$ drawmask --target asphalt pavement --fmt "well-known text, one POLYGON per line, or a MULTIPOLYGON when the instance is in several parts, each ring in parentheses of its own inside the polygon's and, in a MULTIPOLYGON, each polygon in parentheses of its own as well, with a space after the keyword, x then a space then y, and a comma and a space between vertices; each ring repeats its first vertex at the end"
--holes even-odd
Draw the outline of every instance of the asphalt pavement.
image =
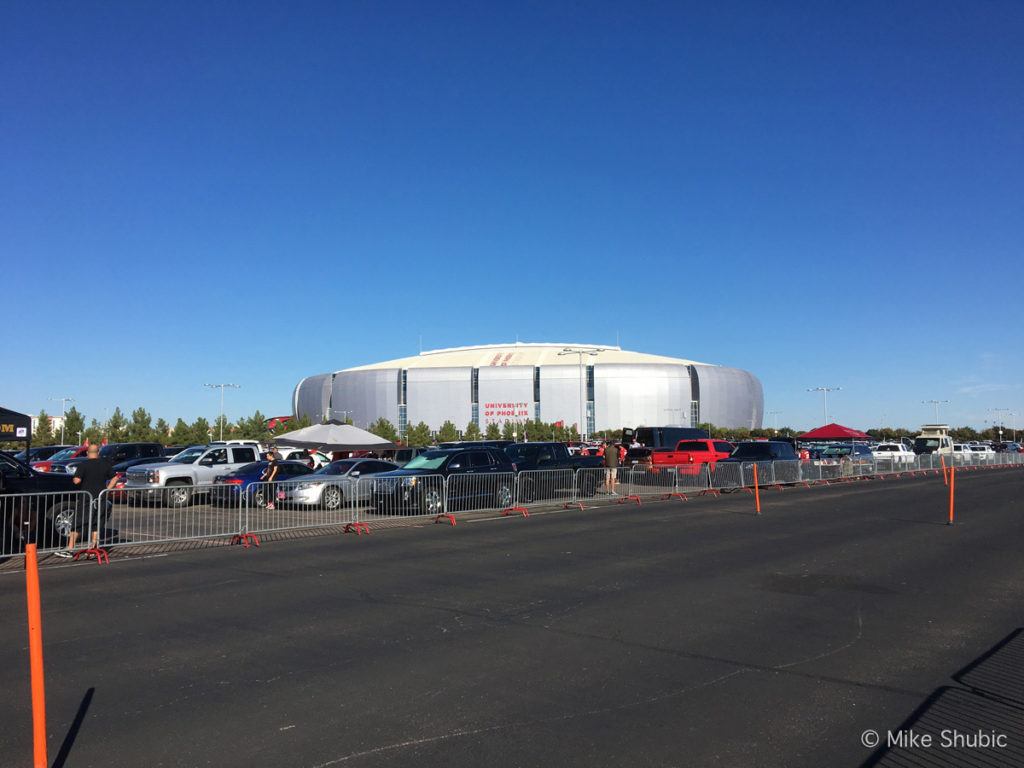
MULTIPOLYGON (((762 492, 763 514, 755 518, 749 494, 567 511, 384 530, 369 536, 321 535, 265 542, 259 549, 216 547, 44 569, 42 581, 50 759, 53 766, 152 766, 709 766, 1020 765, 1024 760, 1024 677, 1020 670, 1024 601, 1021 543, 1024 530, 1024 470, 966 472, 957 477, 957 525, 945 526, 947 490, 936 476, 762 492), (888 731, 948 729, 1003 732, 1006 747, 885 747, 888 731), (878 749, 865 731, 880 733, 878 749)), ((24 580, 17 571, 0 573, 0 684, 6 693, 0 714, 0 765, 32 764, 24 580)))

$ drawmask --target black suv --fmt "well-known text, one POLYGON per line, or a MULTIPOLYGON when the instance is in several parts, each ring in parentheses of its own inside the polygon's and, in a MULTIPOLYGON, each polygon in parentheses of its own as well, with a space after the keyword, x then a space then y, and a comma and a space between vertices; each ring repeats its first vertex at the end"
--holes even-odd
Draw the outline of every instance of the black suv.
POLYGON ((737 444, 731 455, 727 459, 722 459, 718 463, 776 461, 797 461, 798 457, 791 443, 783 441, 750 441, 737 444))
MULTIPOLYGON (((113 465, 136 459, 152 459, 154 463, 164 461, 163 454, 163 446, 158 443, 111 443, 100 448, 100 458, 108 459, 113 465)), ((86 461, 88 457, 82 457, 62 462, 69 473, 73 473, 75 467, 86 461)))
POLYGON ((66 495, 78 490, 70 476, 37 472, 8 453, 0 453, 0 557, 22 552, 26 543, 35 543, 42 547, 59 546, 62 542, 61 537, 69 532, 74 521, 76 506, 75 496, 66 495), (40 494, 44 495, 24 496, 20 494, 40 494))
POLYGON ((512 505, 514 498, 514 464, 501 449, 488 446, 474 445, 470 447, 432 449, 418 455, 400 469, 375 475, 373 503, 379 514, 439 514, 444 512, 445 486, 447 480, 448 511, 488 508, 506 508, 512 505))

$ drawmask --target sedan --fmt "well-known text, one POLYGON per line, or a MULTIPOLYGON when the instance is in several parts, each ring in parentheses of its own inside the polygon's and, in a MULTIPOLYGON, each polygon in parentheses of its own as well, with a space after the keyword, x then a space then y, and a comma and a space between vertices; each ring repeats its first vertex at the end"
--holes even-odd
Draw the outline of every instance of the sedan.
POLYGON ((366 501, 370 498, 372 490, 370 483, 358 483, 360 478, 397 470, 399 466, 391 462, 374 459, 343 459, 329 464, 307 476, 279 483, 276 495, 277 503, 319 507, 329 510, 335 510, 342 507, 350 500, 366 501))

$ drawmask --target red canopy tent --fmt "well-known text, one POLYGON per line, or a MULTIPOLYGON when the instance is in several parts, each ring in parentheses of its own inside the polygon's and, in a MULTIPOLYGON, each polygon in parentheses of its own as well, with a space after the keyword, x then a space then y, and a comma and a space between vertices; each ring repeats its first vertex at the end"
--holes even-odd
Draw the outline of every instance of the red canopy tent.
POLYGON ((824 440, 869 440, 872 438, 867 434, 857 430, 834 423, 826 425, 799 435, 798 439, 803 441, 824 440))

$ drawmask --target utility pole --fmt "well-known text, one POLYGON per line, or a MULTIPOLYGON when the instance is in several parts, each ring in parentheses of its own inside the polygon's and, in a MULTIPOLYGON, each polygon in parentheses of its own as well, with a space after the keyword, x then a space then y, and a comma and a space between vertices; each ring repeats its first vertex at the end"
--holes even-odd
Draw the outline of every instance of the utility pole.
POLYGON ((578 358, 580 381, 580 431, 581 439, 584 443, 587 438, 587 424, 585 416, 585 405, 586 403, 584 389, 585 384, 584 363, 584 356, 595 356, 608 349, 597 347, 567 347, 557 354, 558 356, 571 355, 576 354, 578 358))
POLYGON ((66 404, 69 402, 76 402, 74 398, 66 396, 64 397, 54 397, 48 398, 52 401, 59 401, 62 403, 61 420, 61 438, 60 442, 63 446, 65 435, 65 423, 66 404))
POLYGON ((773 428, 776 435, 778 434, 778 421, 777 417, 782 412, 778 410, 773 410, 768 412, 768 415, 772 417, 773 423, 773 428))
POLYGON ((947 400, 942 400, 933 399, 929 400, 923 400, 921 404, 930 404, 934 406, 934 423, 939 424, 939 405, 943 404, 947 404, 951 401, 947 400))
POLYGON ((827 397, 829 392, 841 391, 842 387, 820 386, 806 389, 809 392, 821 392, 823 396, 823 424, 828 424, 827 397))
MULTIPOLYGON (((999 437, 999 443, 1003 442, 1002 437, 1004 429, 1004 417, 999 417, 998 423, 998 427, 996 427, 996 421, 993 419, 993 426, 998 429, 999 437)), ((1004 413, 1008 415, 1013 415, 1009 408, 991 408, 987 410, 992 413, 1000 414, 1004 413)), ((1013 441, 1016 442, 1015 437, 1015 427, 1013 433, 1013 441)))
POLYGON ((225 388, 240 389, 240 385, 231 383, 223 383, 213 384, 207 383, 202 386, 212 389, 220 389, 220 415, 219 419, 220 429, 220 435, 219 439, 223 441, 224 411, 224 392, 225 388))

